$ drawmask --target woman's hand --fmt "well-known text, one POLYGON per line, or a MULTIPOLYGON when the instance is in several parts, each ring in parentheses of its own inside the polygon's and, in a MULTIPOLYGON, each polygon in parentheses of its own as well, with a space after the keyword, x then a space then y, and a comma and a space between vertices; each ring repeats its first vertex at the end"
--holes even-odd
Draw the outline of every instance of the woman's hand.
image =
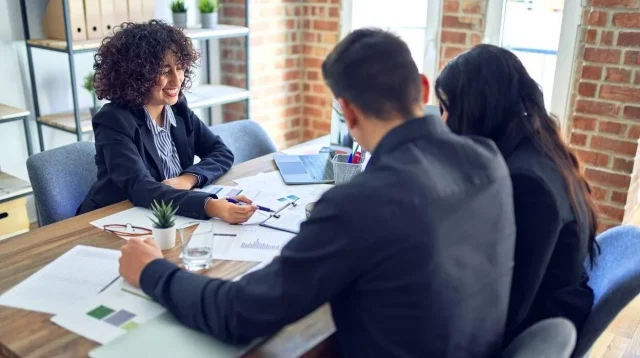
POLYGON ((244 223, 244 222, 248 221, 258 208, 250 203, 252 202, 245 196, 232 197, 238 201, 248 204, 246 205, 241 205, 230 203, 225 198, 208 200, 205 210, 209 217, 217 217, 229 223, 234 224, 244 223))
POLYGON ((172 187, 176 189, 183 190, 191 190, 197 183, 197 177, 193 175, 186 174, 173 178, 164 180, 163 183, 172 187))

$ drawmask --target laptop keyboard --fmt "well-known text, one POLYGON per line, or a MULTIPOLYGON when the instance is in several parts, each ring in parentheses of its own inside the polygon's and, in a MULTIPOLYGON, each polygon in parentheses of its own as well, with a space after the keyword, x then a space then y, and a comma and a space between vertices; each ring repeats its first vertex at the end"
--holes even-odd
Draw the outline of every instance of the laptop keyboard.
POLYGON ((333 180, 334 177, 332 164, 328 156, 317 156, 315 155, 305 156, 304 155, 299 157, 304 167, 314 180, 333 180))

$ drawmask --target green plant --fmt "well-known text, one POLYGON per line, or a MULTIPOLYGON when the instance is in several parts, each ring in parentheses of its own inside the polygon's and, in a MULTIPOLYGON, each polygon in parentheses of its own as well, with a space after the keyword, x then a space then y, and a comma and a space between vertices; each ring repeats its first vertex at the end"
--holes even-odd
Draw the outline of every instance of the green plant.
POLYGON ((159 205, 155 199, 149 208, 156 219, 151 219, 155 227, 161 229, 172 228, 175 224, 175 214, 178 208, 173 209, 173 202, 171 202, 167 205, 163 200, 159 205))
POLYGON ((97 97, 95 91, 94 84, 94 80, 95 72, 91 72, 85 76, 83 86, 92 96, 93 102, 93 107, 97 109, 97 97))
POLYGON ((172 12, 175 13, 186 13, 187 11, 187 9, 185 5, 184 0, 175 0, 171 2, 170 7, 172 12))
POLYGON ((216 0, 200 0, 199 3, 199 9, 201 13, 215 13, 218 7, 218 1, 216 0))

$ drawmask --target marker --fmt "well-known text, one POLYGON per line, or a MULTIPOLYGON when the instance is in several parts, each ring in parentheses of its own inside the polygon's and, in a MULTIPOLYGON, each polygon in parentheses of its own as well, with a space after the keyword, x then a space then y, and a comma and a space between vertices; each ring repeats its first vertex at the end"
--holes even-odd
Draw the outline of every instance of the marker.
MULTIPOLYGON (((228 202, 240 205, 248 205, 245 203, 232 198, 226 198, 226 199, 228 202)), ((269 212, 275 212, 274 210, 258 205, 254 205, 257 206, 258 210, 269 212)))

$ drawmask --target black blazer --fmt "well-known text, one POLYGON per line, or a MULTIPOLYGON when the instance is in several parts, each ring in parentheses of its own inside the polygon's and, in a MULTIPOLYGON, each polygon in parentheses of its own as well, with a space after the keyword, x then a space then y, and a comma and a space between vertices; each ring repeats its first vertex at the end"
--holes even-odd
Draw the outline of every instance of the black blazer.
MULTIPOLYGON (((144 108, 130 110, 113 104, 106 104, 93 119, 92 123, 95 136, 96 153, 95 160, 98 168, 97 179, 78 210, 78 215, 128 199, 136 206, 148 208, 154 200, 172 202, 179 207, 177 214, 197 219, 207 219, 204 209, 206 197, 216 197, 206 192, 179 190, 161 183, 165 179, 161 160, 154 142, 153 135, 147 124, 144 108)), ((172 106, 177 124, 171 127, 171 133, 184 173, 198 174, 205 178, 202 185, 208 184, 220 177, 230 169, 234 160, 233 155, 219 137, 214 135, 210 130, 188 107, 184 99, 172 106), (194 165, 194 155, 202 159, 194 165)))
MULTIPOLYGON (((589 226, 584 220, 579 224, 571 205, 569 190, 563 177, 555 163, 528 138, 521 135, 514 135, 497 142, 510 170, 514 195, 514 204, 517 232, 514 271, 505 344, 523 330, 534 323, 543 319, 558 316, 567 318, 580 330, 592 307, 594 298, 592 289, 587 285, 588 277, 584 267, 585 260, 588 256, 589 226)), ((580 217, 587 218, 586 204, 579 199, 578 208, 580 217)))

